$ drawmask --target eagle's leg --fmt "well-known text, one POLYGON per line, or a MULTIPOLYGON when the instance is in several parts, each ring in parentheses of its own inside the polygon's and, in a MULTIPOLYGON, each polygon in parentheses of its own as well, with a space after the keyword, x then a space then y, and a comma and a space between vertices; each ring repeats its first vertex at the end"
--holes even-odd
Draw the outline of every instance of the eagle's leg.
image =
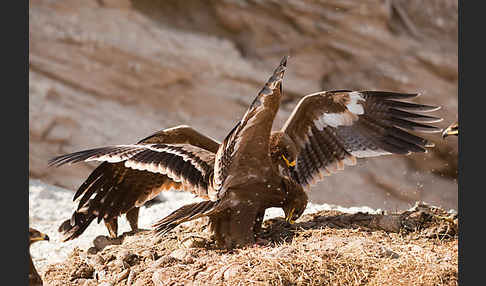
POLYGON ((254 228, 254 233, 256 234, 260 232, 262 228, 262 225, 265 213, 265 209, 258 211, 255 221, 255 224, 253 230, 254 228))
POLYGON ((109 219, 104 219, 105 226, 107 227, 110 237, 113 239, 117 238, 118 220, 117 216, 113 218, 109 219))
POLYGON ((258 211, 255 207, 250 204, 245 203, 241 203, 233 208, 231 210, 230 218, 229 233, 226 233, 225 242, 227 248, 239 247, 243 247, 247 245, 254 244, 255 242, 254 228, 258 211))
POLYGON ((209 222, 210 228, 211 233, 212 231, 211 239, 214 239, 218 248, 225 248, 225 241, 227 236, 229 232, 229 226, 230 214, 229 210, 220 212, 216 215, 209 216, 210 224, 209 222))
POLYGON ((138 221, 140 208, 139 207, 135 207, 131 209, 125 214, 126 218, 129 223, 131 228, 134 232, 139 230, 138 227, 138 221))

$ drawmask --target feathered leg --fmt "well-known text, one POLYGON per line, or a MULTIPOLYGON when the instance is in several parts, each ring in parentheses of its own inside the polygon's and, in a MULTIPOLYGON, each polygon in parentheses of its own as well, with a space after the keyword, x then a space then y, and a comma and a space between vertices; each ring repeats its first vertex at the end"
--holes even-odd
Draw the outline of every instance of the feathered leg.
POLYGON ((229 238, 229 241, 226 237, 226 248, 243 247, 247 245, 254 244, 255 242, 254 228, 258 211, 257 209, 245 203, 241 203, 231 210, 231 218, 229 228, 229 233, 226 233, 229 238))
POLYGON ((258 212, 255 220, 255 224, 253 229, 255 234, 259 233, 261 231, 262 227, 262 225, 265 213, 265 209, 262 210, 258 212))
POLYGON ((126 213, 126 218, 128 221, 133 232, 134 231, 138 231, 138 220, 140 208, 138 207, 134 207, 126 213))
POLYGON ((113 239, 117 238, 118 220, 117 216, 113 218, 104 220, 105 226, 107 227, 110 237, 113 239))

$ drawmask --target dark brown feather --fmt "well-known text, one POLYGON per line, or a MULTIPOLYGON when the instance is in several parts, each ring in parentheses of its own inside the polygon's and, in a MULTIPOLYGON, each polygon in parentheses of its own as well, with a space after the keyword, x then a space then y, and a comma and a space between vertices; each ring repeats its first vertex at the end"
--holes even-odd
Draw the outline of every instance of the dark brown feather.
POLYGON ((282 129, 295 143, 298 150, 297 164, 291 173, 293 178, 304 186, 309 184, 319 176, 322 171, 333 172, 342 168, 344 162, 355 162, 354 157, 367 157, 388 154, 408 154, 412 152, 426 152, 426 147, 434 146, 423 138, 407 132, 406 130, 430 133, 441 132, 440 128, 427 124, 441 121, 441 118, 419 114, 414 112, 429 112, 439 109, 438 107, 401 101, 400 100, 415 97, 419 94, 411 94, 376 91, 364 91, 360 92, 340 90, 316 93, 304 97, 298 104, 282 129))
MULTIPOLYGON (((115 163, 103 162, 97 167, 92 172, 75 193, 73 200, 79 199, 78 207, 72 218, 64 222, 61 230, 67 240, 75 238, 82 234, 92 221, 97 218, 99 223, 103 218, 109 220, 128 212, 137 205, 141 206, 146 201, 152 198, 162 191, 171 189, 192 191, 204 198, 208 198, 205 193, 174 181, 164 174, 150 172, 143 170, 137 170, 125 167, 124 161, 115 163)), ((194 171, 194 166, 189 162, 185 161, 170 153, 146 151, 143 147, 123 146, 96 148, 59 156, 50 160, 48 165, 55 166, 83 161, 93 157, 99 157, 108 154, 128 158, 130 155, 143 164, 166 164, 169 159, 175 159, 172 172, 180 176, 188 176, 187 182, 196 184, 197 188, 207 187, 208 176, 204 177, 197 174, 201 171, 194 171)), ((157 132, 139 141, 139 144, 155 144, 156 148, 166 147, 170 149, 189 154, 184 148, 172 147, 167 144, 175 144, 188 143, 206 151, 210 154, 201 154, 202 158, 191 156, 206 171, 212 169, 211 162, 205 165, 205 160, 214 160, 214 154, 217 150, 219 143, 187 126, 180 126, 157 132)), ((189 146, 188 150, 196 150, 189 146)))

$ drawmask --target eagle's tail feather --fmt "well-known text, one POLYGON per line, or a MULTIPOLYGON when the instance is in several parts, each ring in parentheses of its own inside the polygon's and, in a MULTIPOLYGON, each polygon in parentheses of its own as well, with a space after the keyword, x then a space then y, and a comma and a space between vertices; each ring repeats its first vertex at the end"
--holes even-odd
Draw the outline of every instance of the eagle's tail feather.
POLYGON ((219 201, 202 201, 202 202, 190 204, 183 206, 152 225, 154 232, 156 236, 162 236, 166 234, 173 229, 178 225, 184 222, 199 218, 203 216, 207 216, 211 211, 213 211, 218 202, 219 201))
POLYGON ((64 221, 58 228, 58 232, 62 233, 62 241, 65 242, 79 237, 96 217, 94 214, 83 211, 85 209, 83 209, 74 212, 71 218, 64 221))

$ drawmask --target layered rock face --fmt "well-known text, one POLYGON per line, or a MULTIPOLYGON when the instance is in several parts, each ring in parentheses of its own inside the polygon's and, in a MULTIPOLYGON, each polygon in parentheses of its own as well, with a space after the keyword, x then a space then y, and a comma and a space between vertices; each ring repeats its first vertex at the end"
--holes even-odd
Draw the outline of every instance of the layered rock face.
MULTIPOLYGON (((76 189, 96 165, 84 163, 58 168, 47 168, 47 160, 56 155, 104 145, 132 143, 158 130, 182 124, 187 124, 221 141, 244 113, 251 101, 283 55, 290 55, 284 86, 284 99, 274 125, 275 129, 280 128, 302 96, 321 90, 342 89, 386 90, 423 93, 414 102, 443 106, 435 115, 445 118, 438 125, 444 128, 457 118, 458 90, 458 1, 440 0, 292 1, 148 1, 112 1, 38 0, 29 2, 29 176, 70 189, 76 189)), ((418 199, 447 208, 457 208, 457 138, 442 139, 438 133, 424 136, 437 145, 426 154, 374 158, 359 161, 358 165, 329 177, 312 187, 311 201, 351 206, 363 205, 390 210, 409 208, 418 199)))

